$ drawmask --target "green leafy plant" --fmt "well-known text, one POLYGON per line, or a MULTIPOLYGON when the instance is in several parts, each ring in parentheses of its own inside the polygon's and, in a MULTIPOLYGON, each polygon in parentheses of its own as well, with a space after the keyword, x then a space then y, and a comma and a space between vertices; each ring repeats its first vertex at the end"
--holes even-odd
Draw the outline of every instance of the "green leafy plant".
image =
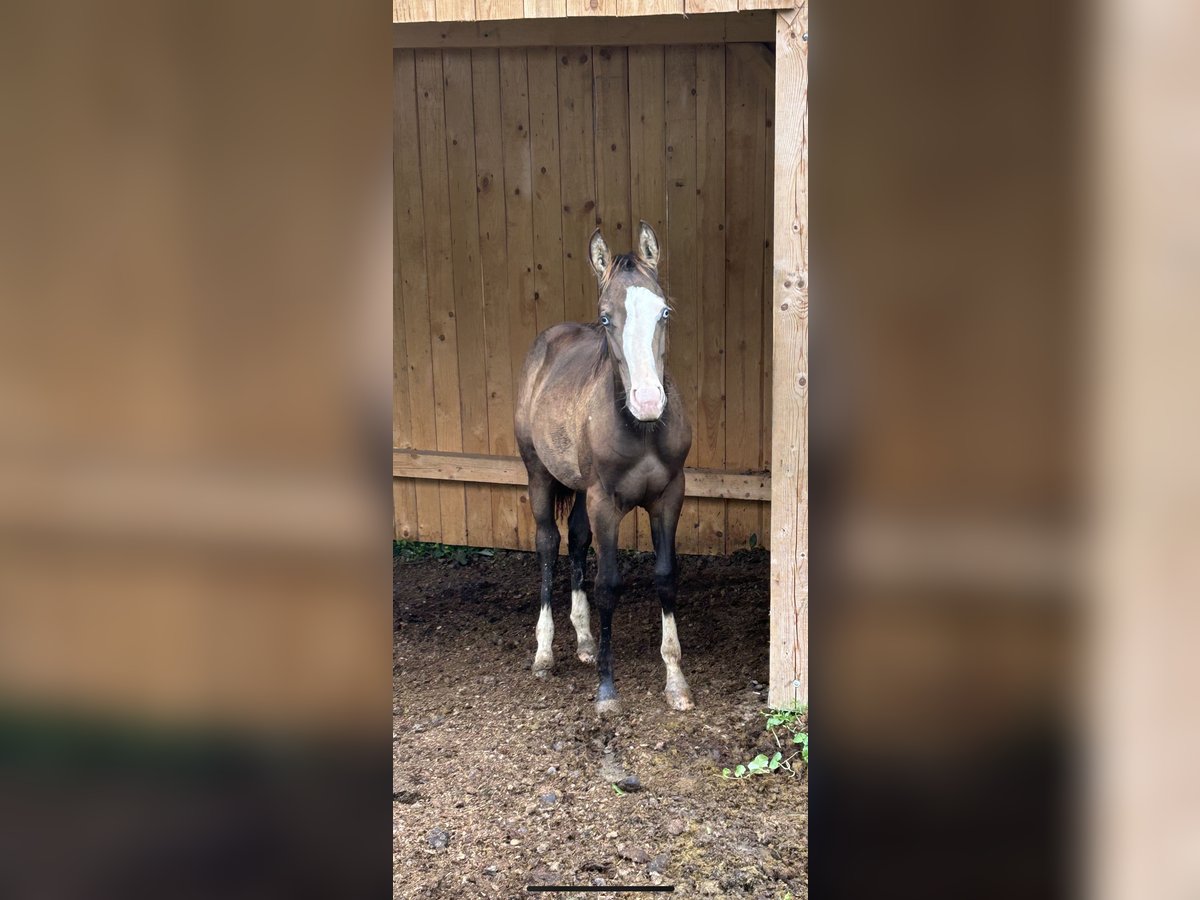
POLYGON ((761 753, 745 764, 740 764, 733 768, 723 768, 719 776, 725 779, 738 779, 784 771, 798 776, 794 761, 799 759, 806 765, 808 760, 809 735, 804 729, 803 717, 807 712, 807 704, 791 709, 776 709, 765 711, 766 726, 778 748, 771 756, 761 753))

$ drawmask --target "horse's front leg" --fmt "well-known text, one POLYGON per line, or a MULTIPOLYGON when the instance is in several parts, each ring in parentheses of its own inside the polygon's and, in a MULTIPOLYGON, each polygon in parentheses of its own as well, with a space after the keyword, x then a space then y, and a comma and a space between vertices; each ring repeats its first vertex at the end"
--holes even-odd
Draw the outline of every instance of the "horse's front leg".
POLYGON ((655 569, 655 584, 661 607, 662 619, 661 655, 666 667, 666 680, 665 693, 669 707, 678 710, 686 710, 694 707, 689 687, 681 670, 681 652, 675 621, 675 603, 677 592, 678 569, 675 548, 676 532, 684 495, 684 478, 681 472, 668 486, 664 492, 648 509, 656 558, 655 569))
POLYGON ((613 676, 612 619, 622 588, 617 553, 619 524, 625 512, 597 485, 589 491, 587 497, 587 512, 596 540, 598 560, 594 596, 600 620, 600 627, 597 663, 599 682, 596 704, 597 712, 603 715, 619 713, 620 707, 613 676))

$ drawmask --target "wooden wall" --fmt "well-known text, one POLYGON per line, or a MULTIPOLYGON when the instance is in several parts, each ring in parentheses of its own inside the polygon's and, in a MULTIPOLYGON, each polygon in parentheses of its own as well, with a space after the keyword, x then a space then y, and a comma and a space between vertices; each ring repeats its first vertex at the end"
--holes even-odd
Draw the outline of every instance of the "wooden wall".
POLYGON ((436 21, 450 22, 460 21, 510 20, 540 18, 639 16, 720 13, 793 7, 795 0, 393 0, 393 23, 436 21))
MULTIPOLYGON (((514 382, 536 333, 559 321, 595 319, 596 285, 585 256, 587 238, 598 223, 615 252, 627 250, 638 218, 653 224, 666 251, 661 278, 678 312, 672 319, 668 367, 683 391, 695 434, 689 466, 731 471, 759 471, 770 467, 771 251, 773 144, 773 53, 763 44, 395 50, 394 58, 395 326, 394 446, 510 457, 516 454, 512 423, 514 382)), ((395 492, 396 537, 479 546, 533 549, 533 527, 523 486, 396 478, 395 492)), ((691 497, 685 503, 678 542, 681 553, 725 553, 756 543, 766 544, 770 528, 768 503, 691 497)), ((623 525, 622 546, 651 548, 647 517, 640 511, 623 525)))

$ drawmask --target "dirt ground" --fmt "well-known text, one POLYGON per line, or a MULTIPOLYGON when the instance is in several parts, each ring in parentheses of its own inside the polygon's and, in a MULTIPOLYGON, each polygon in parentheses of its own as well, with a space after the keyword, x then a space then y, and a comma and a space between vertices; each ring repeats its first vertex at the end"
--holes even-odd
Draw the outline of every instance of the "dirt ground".
MULTIPOLYGON (((768 554, 744 552, 729 558, 682 557, 677 619, 684 665, 697 709, 682 713, 667 709, 662 693, 665 672, 658 651, 661 628, 649 554, 629 554, 621 561, 627 590, 614 618, 615 674, 625 711, 616 720, 600 720, 594 712, 596 670, 575 660, 566 560, 561 560, 556 595, 555 671, 547 681, 532 677, 538 574, 534 554, 498 551, 492 557, 472 555, 465 566, 451 559, 397 557, 394 572, 394 897, 528 897, 527 885, 675 885, 674 896, 807 897, 807 772, 723 781, 718 773, 777 747, 764 728, 768 658, 768 554), (641 788, 618 793, 611 781, 634 775, 641 788)), ((616 891, 555 896, 629 897, 616 891)))

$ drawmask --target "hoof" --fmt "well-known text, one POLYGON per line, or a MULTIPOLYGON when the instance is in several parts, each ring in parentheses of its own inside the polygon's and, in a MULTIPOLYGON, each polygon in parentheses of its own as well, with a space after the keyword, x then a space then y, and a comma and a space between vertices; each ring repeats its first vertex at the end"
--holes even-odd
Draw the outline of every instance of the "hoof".
POLYGON ((603 717, 619 715, 621 712, 621 705, 618 699, 614 698, 612 699, 597 701, 596 706, 596 710, 599 715, 603 717))
POLYGON ((577 651, 577 657, 581 663, 591 665, 595 665, 596 661, 596 648, 593 643, 592 645, 581 645, 577 651))
POLYGON ((540 679, 547 679, 552 672, 553 668, 553 660, 541 660, 535 659, 532 669, 533 675, 540 679))
POLYGON ((694 708, 694 704, 688 690, 680 691, 667 691, 666 695, 668 706, 672 709, 679 711, 686 711, 694 708))

